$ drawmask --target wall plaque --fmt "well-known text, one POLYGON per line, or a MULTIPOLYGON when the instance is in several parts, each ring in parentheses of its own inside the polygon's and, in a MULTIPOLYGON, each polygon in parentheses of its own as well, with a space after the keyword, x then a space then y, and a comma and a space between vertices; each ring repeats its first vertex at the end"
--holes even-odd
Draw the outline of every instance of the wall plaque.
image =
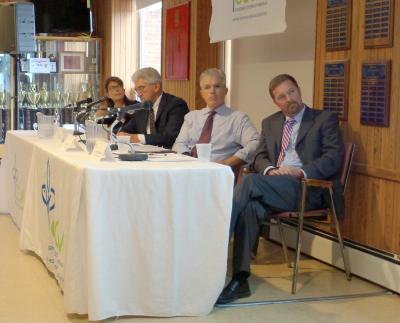
POLYGON ((394 4, 393 0, 365 0, 365 18, 364 41, 365 48, 382 47, 389 47, 393 46, 393 40, 394 8, 394 4))
POLYGON ((330 51, 348 49, 350 48, 351 30, 351 0, 327 0, 326 28, 326 33, 325 37, 326 41, 326 50, 330 51))
POLYGON ((348 100, 348 61, 340 61, 336 62, 325 63, 324 74, 323 106, 324 110, 326 110, 334 112, 338 114, 340 120, 347 120, 348 100))
POLYGON ((384 61, 382 62, 366 62, 362 64, 361 98, 361 111, 360 120, 361 124, 388 127, 389 125, 390 99, 390 79, 391 75, 390 68, 391 66, 390 61, 384 61))

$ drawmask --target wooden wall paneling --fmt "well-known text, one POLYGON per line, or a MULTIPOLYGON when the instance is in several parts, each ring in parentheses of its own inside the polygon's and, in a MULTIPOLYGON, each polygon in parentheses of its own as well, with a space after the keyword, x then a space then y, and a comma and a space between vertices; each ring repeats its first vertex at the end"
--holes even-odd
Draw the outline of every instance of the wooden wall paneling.
POLYGON ((101 63, 101 71, 102 71, 100 79, 100 95, 104 95, 104 86, 103 86, 105 77, 111 74, 111 63, 112 59, 111 50, 112 36, 111 31, 112 12, 111 7, 112 3, 111 1, 95 0, 93 3, 93 11, 95 26, 95 35, 102 39, 101 54, 102 58, 101 63))
POLYGON ((204 103, 199 94, 198 78, 201 72, 207 68, 212 67, 216 67, 220 66, 219 59, 221 52, 221 44, 210 44, 208 33, 211 16, 211 0, 163 0, 163 43, 165 43, 165 18, 167 9, 187 2, 191 3, 190 47, 189 80, 182 80, 178 81, 165 79, 165 71, 164 67, 165 57, 165 51, 163 48, 162 59, 162 71, 164 90, 171 93, 186 99, 190 109, 199 109, 204 107, 204 103))
POLYGON ((198 93, 199 93, 199 77, 202 72, 206 69, 212 67, 218 67, 219 53, 219 43, 210 44, 209 31, 209 26, 212 14, 212 10, 211 1, 207 1, 207 3, 204 3, 206 1, 198 1, 203 3, 197 6, 197 38, 196 50, 197 68, 195 81, 196 85, 196 102, 195 106, 197 109, 202 108, 206 105, 204 102, 198 93))
POLYGON ((165 58, 166 20, 166 11, 167 9, 189 2, 186 0, 163 0, 162 7, 163 16, 162 29, 162 40, 163 44, 162 49, 162 69, 163 87, 165 91, 183 98, 187 103, 190 109, 195 108, 195 85, 191 82, 196 76, 196 54, 195 47, 197 39, 196 34, 197 29, 194 24, 196 20, 197 1, 191 1, 190 24, 190 28, 189 71, 189 80, 165 80, 165 58))
POLYGON ((138 67, 138 53, 137 49, 138 39, 138 14, 135 9, 135 3, 131 0, 112 0, 112 58, 111 73, 120 77, 124 82, 126 90, 133 95, 131 88, 131 77, 138 67))
POLYGON ((345 237, 373 247, 400 255, 400 210, 397 206, 400 196, 400 139, 400 110, 398 109, 400 97, 399 89, 400 85, 400 23, 400 6, 395 6, 394 16, 395 18, 393 47, 364 49, 364 22, 365 0, 359 1, 352 1, 352 33, 351 46, 350 50, 326 52, 325 47, 325 21, 327 0, 318 0, 317 5, 317 13, 316 54, 314 84, 314 106, 322 109, 323 99, 323 69, 325 62, 338 60, 349 59, 350 65, 349 106, 347 122, 342 122, 341 126, 345 140, 355 142, 357 146, 355 161, 348 188, 346 199, 346 218, 340 223, 345 237), (390 93, 390 124, 388 128, 364 125, 360 123, 361 69, 362 61, 390 60, 392 65, 390 93))
POLYGON ((128 94, 129 94, 131 85, 131 76, 138 66, 138 58, 136 45, 138 37, 137 16, 133 0, 95 0, 94 4, 95 28, 97 36, 102 38, 102 55, 103 53, 102 68, 101 93, 104 94, 103 83, 104 85, 104 79, 112 75, 118 76, 123 80, 128 94))

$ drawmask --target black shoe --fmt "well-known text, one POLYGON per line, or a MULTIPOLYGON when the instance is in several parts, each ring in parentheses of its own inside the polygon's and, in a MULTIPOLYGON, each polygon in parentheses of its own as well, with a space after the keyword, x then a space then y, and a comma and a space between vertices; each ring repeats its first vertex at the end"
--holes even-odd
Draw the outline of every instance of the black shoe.
POLYGON ((247 279, 241 282, 235 279, 232 279, 228 285, 224 288, 217 301, 216 304, 226 304, 232 302, 238 298, 242 298, 249 297, 251 294, 249 286, 247 279))

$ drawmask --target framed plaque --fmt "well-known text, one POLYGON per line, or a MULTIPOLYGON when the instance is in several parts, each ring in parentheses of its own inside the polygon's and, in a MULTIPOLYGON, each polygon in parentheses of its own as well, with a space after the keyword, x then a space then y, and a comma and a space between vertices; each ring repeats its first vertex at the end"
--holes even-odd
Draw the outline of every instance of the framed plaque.
POLYGON ((339 61, 335 62, 330 62, 325 64, 324 71, 323 109, 337 113, 340 119, 344 121, 347 120, 348 108, 348 81, 349 77, 348 73, 349 65, 348 61, 339 61))
POLYGON ((389 127, 390 96, 391 61, 382 61, 380 62, 363 62, 362 67, 361 94, 361 110, 360 120, 361 124, 385 127, 389 127))
POLYGON ((344 50, 350 48, 351 32, 351 0, 327 0, 326 27, 326 33, 325 37, 326 41, 326 51, 344 50))
POLYGON ((394 13, 394 0, 365 0, 365 19, 364 40, 364 44, 365 48, 382 47, 393 47, 393 35, 394 13))

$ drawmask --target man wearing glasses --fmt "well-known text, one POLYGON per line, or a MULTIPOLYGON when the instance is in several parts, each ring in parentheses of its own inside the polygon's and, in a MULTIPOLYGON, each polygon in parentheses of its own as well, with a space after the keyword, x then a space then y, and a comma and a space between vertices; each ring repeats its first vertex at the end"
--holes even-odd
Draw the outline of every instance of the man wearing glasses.
POLYGON ((117 135, 130 136, 130 142, 161 146, 167 148, 171 148, 180 130, 185 115, 189 110, 186 102, 182 99, 170 94, 163 92, 161 76, 154 68, 149 67, 140 69, 132 75, 132 80, 134 84, 134 88, 141 102, 150 101, 153 103, 152 109, 148 110, 137 110, 123 126, 117 135))

